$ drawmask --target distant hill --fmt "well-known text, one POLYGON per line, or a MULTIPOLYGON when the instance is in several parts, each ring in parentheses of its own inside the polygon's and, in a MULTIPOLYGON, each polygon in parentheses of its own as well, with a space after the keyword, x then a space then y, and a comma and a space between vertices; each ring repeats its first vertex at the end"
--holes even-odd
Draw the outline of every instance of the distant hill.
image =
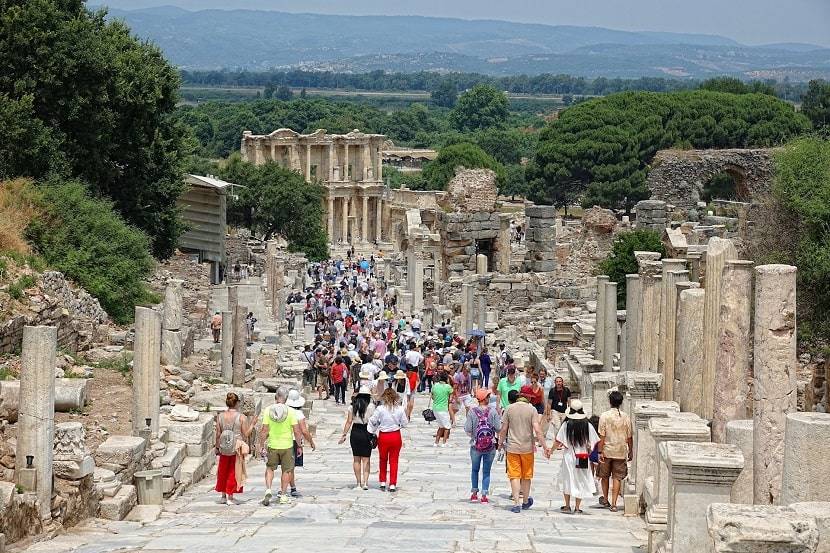
POLYGON ((131 10, 110 9, 109 17, 123 19, 139 36, 157 43, 174 63, 186 69, 209 69, 232 68, 255 70, 296 67, 345 71, 387 70, 402 71, 473 71, 499 75, 550 72, 589 76, 628 77, 648 76, 703 77, 718 74, 799 79, 830 75, 830 49, 794 44, 747 47, 725 37, 714 35, 621 31, 597 27, 557 26, 488 20, 468 20, 411 16, 346 16, 247 10, 211 10, 189 11, 172 6, 131 10))

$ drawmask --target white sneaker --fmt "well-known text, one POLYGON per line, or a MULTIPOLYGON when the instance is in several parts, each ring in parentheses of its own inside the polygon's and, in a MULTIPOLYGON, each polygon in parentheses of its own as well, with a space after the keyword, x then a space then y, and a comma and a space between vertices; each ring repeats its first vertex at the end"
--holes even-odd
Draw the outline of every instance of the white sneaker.
POLYGON ((379 487, 380 490, 382 491, 386 491, 386 485, 385 483, 381 483, 379 487))
POLYGON ((390 485, 389 490, 389 492, 396 492, 397 489, 396 485, 390 485))
POLYGON ((436 448, 438 447, 438 443, 433 443, 433 447, 436 448))
POLYGON ((352 489, 355 491, 359 491, 363 489, 361 485, 357 485, 352 489))

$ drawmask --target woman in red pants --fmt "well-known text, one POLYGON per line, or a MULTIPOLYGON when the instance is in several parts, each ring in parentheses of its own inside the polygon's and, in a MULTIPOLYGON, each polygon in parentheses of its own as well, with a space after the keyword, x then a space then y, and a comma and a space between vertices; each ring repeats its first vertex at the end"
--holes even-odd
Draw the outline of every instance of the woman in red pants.
POLYGON ((402 446, 401 429, 407 425, 407 415, 398 395, 394 389, 389 388, 384 391, 381 397, 381 403, 370 418, 368 425, 368 431, 377 436, 380 460, 379 467, 379 475, 380 489, 385 492, 387 483, 386 475, 387 461, 389 465, 389 491, 394 493, 397 489, 398 463, 402 446))

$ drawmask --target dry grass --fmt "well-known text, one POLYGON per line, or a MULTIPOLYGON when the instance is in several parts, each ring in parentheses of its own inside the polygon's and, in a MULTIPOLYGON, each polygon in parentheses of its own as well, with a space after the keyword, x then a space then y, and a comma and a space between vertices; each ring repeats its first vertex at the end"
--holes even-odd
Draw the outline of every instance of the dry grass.
POLYGON ((15 180, 0 182, 0 251, 8 251, 23 254, 30 254, 30 248, 24 237, 25 230, 31 220, 39 214, 35 201, 36 194, 31 181, 24 179, 15 179, 15 180))

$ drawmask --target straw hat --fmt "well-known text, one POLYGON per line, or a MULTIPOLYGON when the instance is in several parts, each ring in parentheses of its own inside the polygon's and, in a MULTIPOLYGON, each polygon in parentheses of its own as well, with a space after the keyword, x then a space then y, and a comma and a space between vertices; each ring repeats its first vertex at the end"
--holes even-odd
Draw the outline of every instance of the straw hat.
POLYGON ((288 407, 284 404, 273 404, 269 409, 269 418, 273 421, 278 423, 283 422, 287 418, 288 412, 288 407))
POLYGON ((299 391, 295 389, 291 389, 288 394, 288 397, 286 401, 286 405, 290 407, 299 409, 303 407, 306 401, 301 395, 299 391))
POLYGON ((372 378, 372 376, 368 371, 362 370, 359 373, 358 377, 363 380, 367 380, 372 378))
POLYGON ((573 420, 579 420, 586 419, 587 415, 583 413, 578 413, 578 411, 582 411, 583 407, 582 402, 578 399, 574 399, 570 401, 570 405, 566 412, 566 418, 573 420))
POLYGON ((399 369, 398 369, 394 375, 394 379, 406 379, 407 377, 403 370, 399 369))
POLYGON ((381 372, 377 375, 377 379, 380 380, 384 380, 388 379, 388 373, 387 375, 386 371, 379 371, 381 372))

